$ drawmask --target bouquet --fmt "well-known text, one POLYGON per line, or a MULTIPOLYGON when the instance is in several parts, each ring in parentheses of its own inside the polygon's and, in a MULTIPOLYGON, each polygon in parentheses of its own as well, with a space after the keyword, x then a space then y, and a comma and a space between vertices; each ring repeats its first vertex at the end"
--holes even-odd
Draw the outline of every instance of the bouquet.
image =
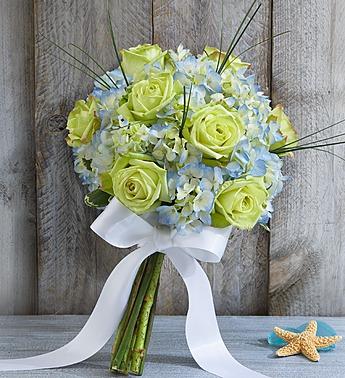
MULTIPOLYGON (((195 56, 181 45, 175 50, 163 51, 159 45, 144 44, 118 52, 115 44, 115 54, 120 57, 118 67, 95 78, 95 87, 87 99, 77 101, 68 118, 68 131, 67 144, 73 148, 75 170, 90 191, 85 200, 89 206, 103 208, 114 197, 130 210, 160 228, 168 228, 179 234, 202 233, 205 227, 223 228, 233 226, 242 229, 252 229, 257 223, 266 228, 273 210, 272 200, 281 192, 285 178, 281 171, 283 163, 281 157, 296 147, 297 135, 281 105, 271 108, 269 99, 256 83, 254 75, 246 73, 250 65, 233 54, 236 40, 225 53, 214 47, 206 46, 203 52, 195 56)), ((118 328, 112 352, 111 370, 126 373, 141 374, 149 340, 163 259, 164 255, 158 251, 142 264, 134 283, 125 314, 118 328)))
MULTIPOLYGON (((139 245, 138 249, 122 260, 109 277, 91 316, 77 337, 62 348, 44 355, 9 362, 0 360, 0 370, 22 370, 64 366, 84 360, 99 350, 117 328, 109 366, 112 371, 141 376, 150 338, 162 265, 165 254, 171 259, 186 283, 190 300, 186 326, 187 342, 194 358, 203 369, 222 377, 257 377, 261 375, 241 366, 228 352, 221 338, 216 321, 211 292, 207 277, 195 259, 216 262, 220 260, 232 227, 250 230, 257 224, 267 229, 273 210, 272 200, 281 192, 286 177, 282 174, 283 156, 291 157, 294 151, 312 149, 338 156, 323 147, 345 143, 328 141, 342 134, 302 143, 306 139, 338 125, 341 121, 299 138, 282 106, 271 107, 270 100, 261 90, 250 70, 250 64, 241 60, 240 56, 250 49, 271 39, 264 40, 236 55, 234 51, 239 41, 260 8, 254 1, 226 50, 207 46, 196 56, 181 45, 175 50, 163 51, 158 44, 146 44, 118 51, 109 13, 109 26, 118 67, 107 72, 96 59, 76 45, 70 45, 85 55, 103 72, 98 74, 69 51, 50 41, 79 64, 79 68, 94 80, 94 88, 87 98, 78 100, 67 118, 67 144, 73 149, 74 167, 82 182, 90 190, 84 199, 87 205, 104 210, 91 228, 111 244, 121 247, 139 245), (109 317, 114 304, 118 306, 113 322, 109 317), (204 296, 200 302, 199 291, 204 296)), ((283 31, 272 38, 288 33, 283 31)))

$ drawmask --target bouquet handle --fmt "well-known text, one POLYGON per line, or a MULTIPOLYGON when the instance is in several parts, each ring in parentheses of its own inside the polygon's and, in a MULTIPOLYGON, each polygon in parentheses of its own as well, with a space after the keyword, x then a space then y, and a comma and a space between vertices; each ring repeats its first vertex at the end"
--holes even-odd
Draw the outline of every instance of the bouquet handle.
POLYGON ((124 374, 142 375, 146 356, 151 334, 158 291, 160 277, 164 254, 157 252, 146 259, 141 265, 135 279, 124 315, 117 330, 112 350, 110 369, 113 372, 118 372, 124 374))

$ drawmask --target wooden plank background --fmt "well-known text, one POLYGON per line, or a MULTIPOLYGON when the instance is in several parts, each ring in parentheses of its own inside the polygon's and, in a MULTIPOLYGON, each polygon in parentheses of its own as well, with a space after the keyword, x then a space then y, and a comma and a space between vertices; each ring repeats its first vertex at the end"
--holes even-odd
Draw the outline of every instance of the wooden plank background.
MULTIPOLYGON (((345 193, 343 189, 345 177, 344 162, 326 153, 312 151, 298 154, 286 164, 286 172, 294 178, 285 188, 284 195, 279 198, 276 204, 277 211, 273 220, 270 253, 270 277, 269 298, 271 313, 280 314, 345 315, 345 301, 344 297, 345 285, 345 246, 343 242, 345 222, 345 193)), ((293 31, 288 37, 279 41, 274 50, 272 70, 272 94, 274 103, 284 103, 298 130, 304 134, 345 118, 345 77, 344 72, 345 54, 344 45, 345 31, 344 26, 345 2, 317 0, 297 2, 293 0, 278 0, 273 3, 273 25, 274 31, 289 29, 293 31)), ((345 156, 344 146, 336 146, 334 152, 345 156)), ((344 125, 338 125, 337 132, 344 132, 344 125)))
MULTIPOLYGON (((47 42, 46 37, 66 47, 71 41, 93 53, 109 69, 115 65, 106 18, 107 1, 59 0, 0 0, 1 45, 0 50, 1 121, 0 136, 0 231, 0 314, 86 314, 90 312, 110 271, 127 252, 109 247, 90 231, 89 226, 98 213, 83 205, 84 190, 73 171, 71 151, 64 143, 66 118, 76 99, 87 96, 93 83, 84 75, 58 60, 59 52, 47 42)), ((218 314, 345 315, 344 278, 345 257, 341 236, 345 227, 342 182, 345 178, 343 162, 323 153, 304 152, 287 161, 285 172, 292 177, 275 203, 275 212, 270 234, 258 228, 251 232, 234 231, 221 264, 203 264, 211 282, 218 314)), ((289 35, 255 48, 245 55, 265 92, 271 96, 274 104, 283 103, 301 135, 344 117, 345 79, 343 72, 345 54, 342 44, 345 32, 342 26, 345 6, 342 0, 262 0, 262 9, 242 39, 238 52, 276 33, 291 29, 289 35)), ((222 13, 224 21, 224 40, 229 41, 251 1, 247 0, 110 0, 109 4, 120 47, 125 48, 147 42, 159 43, 163 48, 176 48, 180 42, 196 53, 207 44, 218 46, 222 13)), ((165 261, 157 310, 161 314, 182 314, 186 312, 187 298, 183 283, 168 261, 165 261)))
POLYGON ((20 0, 6 1, 0 0, 0 86, 1 90, 0 103, 0 228, 0 313, 5 314, 20 314, 31 313, 36 311, 36 204, 35 173, 34 110, 34 49, 33 2, 20 0))

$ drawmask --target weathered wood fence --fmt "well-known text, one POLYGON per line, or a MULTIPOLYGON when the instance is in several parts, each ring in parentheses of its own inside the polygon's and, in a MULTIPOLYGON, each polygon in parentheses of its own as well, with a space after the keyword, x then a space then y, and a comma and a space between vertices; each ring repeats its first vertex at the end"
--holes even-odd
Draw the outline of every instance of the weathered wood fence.
MULTIPOLYGON (((109 247, 92 233, 88 227, 97 214, 83 205, 84 191, 73 171, 71 152, 64 144, 66 117, 75 100, 86 95, 93 85, 88 78, 57 59, 58 52, 42 36, 66 46, 72 41, 99 57, 109 69, 115 65, 106 19, 106 0, 0 0, 0 89, 0 314, 89 313, 108 274, 126 252, 109 247)), ((343 240, 345 229, 345 166, 342 161, 322 152, 301 152, 287 162, 285 172, 293 177, 275 204, 275 212, 270 234, 258 228, 251 233, 238 231, 233 234, 222 262, 216 265, 205 265, 213 290, 218 314, 282 314, 345 315, 345 247, 343 240)), ((246 54, 245 59, 251 62, 264 91, 271 96, 274 104, 283 103, 300 133, 304 134, 343 118, 345 114, 345 2, 341 0, 262 0, 262 8, 255 21, 243 37, 239 51, 282 31, 291 30, 290 34, 255 48, 246 54)), ((205 44, 219 46, 222 0, 109 0, 120 48, 147 42, 157 42, 164 48, 176 48, 180 42, 195 52, 201 52, 205 44)), ((164 314, 180 314, 186 311, 187 299, 182 282, 170 264, 166 262, 161 284, 158 311, 164 314)), ((224 26, 224 40, 228 41, 250 4, 250 0, 223 0, 224 26)))

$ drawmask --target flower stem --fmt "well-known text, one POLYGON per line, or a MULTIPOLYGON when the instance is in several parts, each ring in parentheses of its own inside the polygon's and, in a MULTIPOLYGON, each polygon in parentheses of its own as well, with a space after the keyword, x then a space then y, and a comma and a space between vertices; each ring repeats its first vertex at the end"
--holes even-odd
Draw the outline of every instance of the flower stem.
MULTIPOLYGON (((139 316, 144 297, 150 282, 153 270, 152 265, 148 262, 136 297, 134 303, 132 310, 129 314, 129 319, 125 330, 121 339, 120 340, 118 348, 116 352, 115 357, 112 362, 112 368, 118 369, 121 365, 126 358, 126 353, 128 353, 131 345, 131 342, 138 317, 139 316)), ((127 369, 123 369, 125 373, 127 369)))
POLYGON ((115 372, 119 372, 126 375, 130 373, 138 375, 142 374, 145 358, 150 336, 154 314, 155 305, 159 283, 159 279, 164 255, 160 253, 156 253, 146 259, 140 267, 133 285, 127 307, 118 328, 112 350, 110 371, 115 372))
POLYGON ((154 315, 155 306, 159 283, 159 281, 164 255, 162 254, 157 254, 155 263, 153 270, 151 281, 146 293, 140 314, 138 321, 138 325, 136 334, 136 338, 133 351, 132 352, 130 373, 138 375, 141 375, 143 371, 145 357, 147 352, 148 342, 147 342, 150 337, 154 315))
POLYGON ((120 344, 127 326, 131 312, 133 308, 135 300, 137 296, 141 281, 147 264, 147 259, 142 264, 139 269, 132 287, 131 293, 129 299, 126 310, 117 330, 115 339, 112 350, 112 354, 116 352, 120 344))

